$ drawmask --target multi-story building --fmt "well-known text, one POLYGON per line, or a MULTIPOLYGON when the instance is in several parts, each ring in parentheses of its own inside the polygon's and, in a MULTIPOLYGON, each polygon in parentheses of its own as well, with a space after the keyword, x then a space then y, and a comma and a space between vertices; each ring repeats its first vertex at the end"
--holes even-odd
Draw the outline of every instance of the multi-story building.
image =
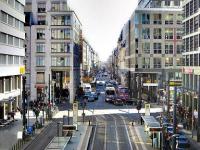
MULTIPOLYGON (((127 82, 132 92, 131 94, 135 97, 142 99, 149 100, 157 100, 157 95, 158 89, 164 88, 168 80, 181 80, 181 68, 182 56, 181 54, 183 50, 182 35, 183 31, 182 22, 182 0, 178 0, 174 1, 170 0, 139 0, 138 5, 127 24, 124 26, 120 40, 120 46, 125 48, 125 66, 127 82)), ((120 48, 118 53, 120 55, 120 48)))
POLYGON ((25 0, 0 0, 0 119, 6 119, 7 113, 17 110, 17 107, 21 107, 22 81, 22 74, 24 74, 25 70, 23 63, 25 54, 24 45, 25 34, 24 29, 24 25, 25 19, 24 10, 25 0))
MULTIPOLYGON (((184 12, 184 18, 183 22, 184 26, 184 34, 183 38, 184 42, 185 50, 182 54, 183 56, 183 67, 182 71, 183 77, 183 92, 182 103, 183 107, 189 114, 193 114, 194 111, 200 109, 198 106, 199 100, 198 96, 200 84, 200 53, 199 49, 200 45, 200 33, 199 29, 200 25, 199 18, 200 18, 199 14, 200 14, 199 8, 199 4, 200 4, 198 0, 185 0, 183 4, 184 12)), ((192 121, 190 119, 190 125, 192 121)), ((192 118, 191 116, 188 118, 192 118)))
POLYGON ((80 58, 81 54, 80 41, 82 33, 81 30, 81 24, 75 12, 68 7, 66 0, 59 0, 49 1, 39 0, 26 0, 26 6, 25 10, 27 27, 26 25, 27 39, 27 53, 31 58, 28 64, 27 61, 27 74, 29 81, 27 87, 31 91, 30 96, 31 100, 51 99, 51 101, 53 97, 59 97, 60 93, 62 93, 63 89, 67 89, 70 93, 70 102, 73 102, 76 89, 80 82, 80 58))

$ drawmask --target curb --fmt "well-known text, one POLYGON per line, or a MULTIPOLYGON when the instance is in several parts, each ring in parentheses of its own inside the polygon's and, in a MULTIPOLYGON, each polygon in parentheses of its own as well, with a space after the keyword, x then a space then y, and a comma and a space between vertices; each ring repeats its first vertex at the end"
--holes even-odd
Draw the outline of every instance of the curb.
POLYGON ((90 139, 92 131, 92 126, 88 126, 86 132, 85 133, 84 140, 83 140, 81 145, 79 149, 82 150, 87 150, 88 148, 88 146, 90 139))

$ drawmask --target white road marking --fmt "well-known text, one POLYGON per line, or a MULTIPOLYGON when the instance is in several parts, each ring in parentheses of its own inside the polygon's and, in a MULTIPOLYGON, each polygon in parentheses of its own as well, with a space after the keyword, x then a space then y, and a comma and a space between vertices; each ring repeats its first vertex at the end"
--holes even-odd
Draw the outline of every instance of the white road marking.
POLYGON ((127 127, 126 123, 123 117, 121 116, 119 117, 122 119, 125 126, 126 132, 128 139, 130 147, 131 150, 133 150, 133 149, 130 138, 127 127))
POLYGON ((105 132, 104 145, 104 150, 106 150, 106 138, 107 132, 106 121, 105 123, 105 132))
MULTIPOLYGON (((91 148, 93 150, 93 147, 94 147, 94 140, 95 140, 96 130, 97 129, 97 121, 96 121, 95 129, 94 129, 93 139, 92 140, 91 148)), ((94 116, 96 118, 96 116, 94 116)), ((97 120, 97 119, 96 119, 97 120)))
MULTIPOLYGON (((129 127, 131 134, 133 142, 134 141, 135 141, 135 138, 133 137, 135 137, 132 130, 130 126, 129 127)), ((137 150, 139 150, 138 144, 135 142, 133 143, 135 143, 136 149, 137 150)))
POLYGON ((119 140, 117 128, 116 118, 115 117, 110 115, 110 116, 114 118, 115 122, 115 127, 116 137, 117 149, 118 150, 119 150, 119 140))
MULTIPOLYGON (((139 139, 139 141, 143 142, 143 141, 138 130, 135 128, 136 133, 139 139)), ((145 147, 144 143, 139 144, 141 145, 143 150, 147 150, 146 145, 145 147)))

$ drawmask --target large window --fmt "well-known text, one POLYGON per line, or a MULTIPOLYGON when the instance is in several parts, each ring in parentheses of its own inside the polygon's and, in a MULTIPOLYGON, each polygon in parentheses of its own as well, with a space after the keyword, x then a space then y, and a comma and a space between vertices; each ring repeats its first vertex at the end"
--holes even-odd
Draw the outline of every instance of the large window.
POLYGON ((162 35, 161 28, 154 28, 154 33, 153 31, 154 39, 161 39, 162 37, 162 35))
POLYGON ((68 28, 66 29, 52 29, 51 32, 51 38, 54 39, 69 39, 70 37, 70 29, 68 28))
POLYGON ((44 53, 45 51, 45 43, 37 43, 36 46, 36 52, 39 53, 44 53))
POLYGON ((37 29, 37 39, 45 39, 45 30, 43 29, 37 29))
POLYGON ((173 43, 166 43, 165 46, 165 54, 173 54, 173 43))
POLYGON ((58 51, 58 53, 60 52, 63 53, 61 52, 65 52, 69 53, 70 51, 70 43, 52 43, 51 46, 51 52, 57 53, 58 51))
POLYGON ((41 84, 45 83, 45 73, 43 72, 37 72, 36 77, 36 83, 40 83, 41 84))
POLYGON ((39 15, 38 18, 38 24, 41 25, 45 25, 46 23, 46 16, 42 15, 39 15))
POLYGON ((46 10, 46 3, 38 3, 38 12, 41 13, 45 12, 46 10))
POLYGON ((142 35, 143 39, 150 39, 150 29, 148 28, 143 28, 142 31, 142 35))
POLYGON ((19 60, 19 56, 14 56, 14 63, 15 65, 19 65, 20 61, 19 60))
POLYGON ((16 78, 14 75, 12 78, 12 90, 16 90, 17 89, 16 80, 15 82, 16 78))
POLYGON ((142 48, 144 53, 146 54, 150 54, 150 43, 146 42, 144 43, 142 43, 142 48))
POLYGON ((172 66, 173 66, 173 58, 169 57, 171 58, 166 57, 168 58, 165 58, 165 67, 172 66))
POLYGON ((10 45, 14 45, 14 37, 10 35, 8 35, 8 44, 10 45))
POLYGON ((197 51, 199 46, 198 43, 199 43, 198 39, 198 35, 195 35, 194 38, 194 51, 197 51))
POLYGON ((143 58, 142 61, 142 68, 150 68, 150 58, 143 58))
POLYGON ((2 78, 0 78, 0 93, 4 93, 4 79, 2 78))
POLYGON ((176 39, 182 39, 183 31, 183 29, 181 28, 177 28, 176 33, 176 39))
POLYGON ((5 90, 6 92, 11 91, 11 78, 10 77, 6 77, 5 80, 5 90))
POLYGON ((6 15, 8 14, 2 11, 1 12, 1 21, 4 21, 2 22, 7 23, 7 18, 8 16, 6 15))
POLYGON ((66 66, 70 66, 70 57, 52 57, 51 62, 52 66, 59 66, 57 67, 61 66, 59 67, 66 66))
POLYGON ((0 43, 2 43, 6 44, 7 42, 7 37, 5 33, 0 32, 0 43))
POLYGON ((190 33, 193 33, 194 31, 194 24, 193 26, 194 21, 193 23, 194 19, 192 17, 190 20, 190 33))
POLYGON ((71 19, 70 15, 54 15, 56 16, 52 16, 51 18, 52 22, 51 20, 51 25, 70 25, 71 23, 71 19))
POLYGON ((51 6, 51 10, 54 11, 60 11, 60 2, 52 2, 51 6))
POLYGON ((178 25, 182 24, 183 16, 182 14, 178 14, 177 17, 177 24, 180 24, 178 25))
POLYGON ((165 16, 165 24, 173 24, 173 14, 169 14, 165 16))
POLYGON ((154 54, 161 54, 162 49, 161 44, 162 43, 154 43, 153 47, 154 49, 154 54))
POLYGON ((184 45, 180 44, 176 44, 178 45, 177 46, 176 45, 177 49, 176 53, 178 54, 182 54, 180 53, 184 52, 184 45))
POLYGON ((199 17, 197 15, 194 19, 194 32, 198 31, 199 25, 199 17))
POLYGON ((5 65, 6 63, 6 55, 0 54, 0 65, 5 65))
POLYGON ((162 24, 162 21, 161 14, 154 14, 153 16, 154 20, 153 23, 156 24, 162 24))
POLYGON ((45 66, 45 57, 43 56, 36 56, 36 66, 45 66))
POLYGON ((173 28, 166 28, 165 31, 165 39, 173 39, 173 28))
POLYGON ((154 68, 161 68, 161 58, 154 58, 154 68))
POLYGON ((9 55, 8 58, 8 64, 12 65, 14 62, 14 58, 13 60, 14 57, 9 55))
POLYGON ((176 65, 178 66, 182 66, 182 59, 181 58, 177 58, 176 61, 176 65))
POLYGON ((142 24, 150 24, 150 15, 148 14, 142 14, 142 24))

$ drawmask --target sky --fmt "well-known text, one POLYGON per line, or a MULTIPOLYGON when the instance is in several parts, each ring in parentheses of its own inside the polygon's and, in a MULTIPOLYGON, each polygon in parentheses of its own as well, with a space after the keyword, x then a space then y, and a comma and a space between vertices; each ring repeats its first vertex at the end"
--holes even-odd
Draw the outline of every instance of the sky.
POLYGON ((106 61, 111 54, 113 50, 117 45, 117 40, 124 25, 127 22, 137 5, 138 0, 68 0, 68 2, 71 8, 75 11, 79 18, 82 24, 83 34, 84 36, 93 48, 99 55, 101 61, 106 61))

